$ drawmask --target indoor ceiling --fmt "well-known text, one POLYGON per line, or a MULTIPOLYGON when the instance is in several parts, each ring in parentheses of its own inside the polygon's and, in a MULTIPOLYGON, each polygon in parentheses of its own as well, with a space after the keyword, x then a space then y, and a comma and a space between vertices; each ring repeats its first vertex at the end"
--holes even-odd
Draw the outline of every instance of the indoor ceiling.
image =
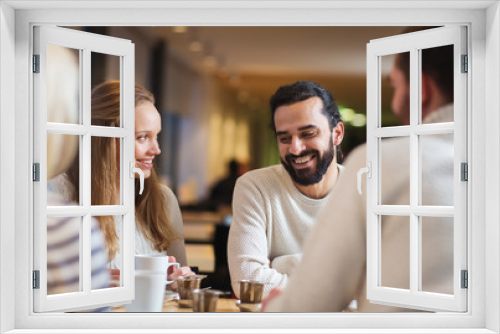
POLYGON ((152 32, 157 36, 167 41, 172 53, 197 70, 213 73, 236 89, 241 98, 261 106, 267 105, 269 98, 279 86, 301 80, 313 80, 323 85, 332 91, 340 104, 362 112, 366 110, 366 45, 371 40, 400 34, 404 28, 400 26, 375 27, 345 26, 341 27, 321 26, 300 27, 296 26, 252 26, 221 27, 209 26, 205 27, 151 27, 152 32))

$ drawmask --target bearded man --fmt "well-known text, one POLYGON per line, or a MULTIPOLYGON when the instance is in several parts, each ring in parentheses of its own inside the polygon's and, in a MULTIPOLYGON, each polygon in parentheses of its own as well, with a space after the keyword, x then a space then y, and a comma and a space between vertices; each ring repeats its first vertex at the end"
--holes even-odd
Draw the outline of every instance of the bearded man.
POLYGON ((314 224, 319 211, 327 202, 343 168, 336 162, 342 158, 339 148, 344 135, 344 128, 335 100, 330 92, 316 83, 300 81, 290 85, 280 87, 271 98, 272 126, 275 132, 281 160, 281 164, 248 172, 238 179, 233 196, 233 219, 230 229, 228 244, 228 258, 231 281, 234 292, 239 299, 239 281, 245 279, 265 282, 264 297, 271 289, 284 286, 301 259, 303 241, 314 224))

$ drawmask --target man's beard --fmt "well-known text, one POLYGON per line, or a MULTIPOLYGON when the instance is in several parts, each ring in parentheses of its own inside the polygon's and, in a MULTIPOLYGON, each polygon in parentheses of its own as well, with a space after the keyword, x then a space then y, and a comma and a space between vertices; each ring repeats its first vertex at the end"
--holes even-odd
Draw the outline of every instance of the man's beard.
POLYGON ((291 177, 293 181, 297 183, 302 186, 307 186, 315 184, 321 181, 324 175, 328 169, 334 158, 335 152, 333 142, 330 138, 330 144, 328 150, 323 152, 323 156, 320 156, 320 152, 317 150, 311 150, 305 151, 298 156, 290 154, 286 155, 285 158, 286 162, 281 158, 281 162, 291 177), (292 160, 301 157, 313 154, 317 160, 317 165, 315 170, 312 170, 312 168, 296 169, 293 167, 292 160))

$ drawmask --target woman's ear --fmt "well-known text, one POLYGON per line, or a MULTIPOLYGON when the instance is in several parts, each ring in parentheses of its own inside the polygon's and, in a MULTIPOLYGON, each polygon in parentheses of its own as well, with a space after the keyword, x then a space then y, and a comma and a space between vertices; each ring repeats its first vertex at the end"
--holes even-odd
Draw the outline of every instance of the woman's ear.
POLYGON ((344 126, 343 122, 338 122, 336 126, 334 127, 332 131, 333 143, 336 146, 340 145, 342 142, 344 135, 344 126))

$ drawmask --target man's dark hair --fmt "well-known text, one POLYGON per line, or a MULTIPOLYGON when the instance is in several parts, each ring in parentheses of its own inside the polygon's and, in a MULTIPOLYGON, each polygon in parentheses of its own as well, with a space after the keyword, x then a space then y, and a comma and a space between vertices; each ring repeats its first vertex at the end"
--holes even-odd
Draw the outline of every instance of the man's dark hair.
MULTIPOLYGON (((453 102, 454 98, 454 52, 453 45, 448 45, 434 48, 422 49, 422 72, 429 76, 434 80, 440 91, 444 96, 448 102, 453 102)), ((397 54, 396 61, 396 65, 403 73, 408 83, 410 79, 410 53, 408 52, 397 54)), ((406 33, 414 32, 437 27, 408 27, 402 33, 406 33)))
POLYGON ((331 129, 333 129, 341 119, 337 104, 331 93, 320 85, 313 82, 304 81, 300 81, 293 84, 279 87, 275 94, 271 97, 270 102, 272 121, 271 125, 273 130, 276 131, 274 116, 277 108, 289 105, 306 100, 313 97, 318 97, 322 100, 323 104, 322 112, 328 120, 331 129))
MULTIPOLYGON (((313 97, 319 97, 322 101, 323 105, 322 112, 327 119, 331 131, 340 122, 342 122, 336 101, 332 95, 328 90, 316 83, 308 81, 299 81, 293 84, 280 86, 270 100, 271 114, 272 118, 271 122, 271 126, 274 132, 276 132, 275 120, 274 118, 277 108, 289 105, 306 100, 313 97)), ((337 156, 337 162, 341 163, 344 158, 339 145, 336 150, 337 156)))

